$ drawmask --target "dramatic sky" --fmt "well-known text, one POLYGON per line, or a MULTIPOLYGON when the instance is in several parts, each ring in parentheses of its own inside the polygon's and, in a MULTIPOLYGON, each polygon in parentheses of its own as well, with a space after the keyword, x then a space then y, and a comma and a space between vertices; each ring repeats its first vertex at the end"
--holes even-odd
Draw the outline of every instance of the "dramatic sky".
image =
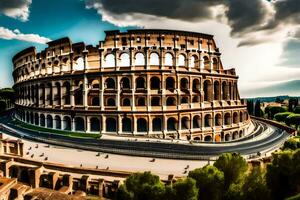
POLYGON ((11 59, 13 55, 24 48, 34 45, 41 49, 45 48, 45 42, 63 37, 69 36, 73 42, 83 41, 90 44, 96 44, 104 38, 104 30, 119 29, 123 30, 135 28, 151 28, 174 29, 202 32, 215 35, 215 39, 222 53, 223 65, 227 68, 235 67, 239 77, 239 88, 242 97, 276 95, 300 95, 300 4, 300 0, 195 0, 0 0, 0 87, 12 86, 13 82, 11 77, 12 69, 11 59))

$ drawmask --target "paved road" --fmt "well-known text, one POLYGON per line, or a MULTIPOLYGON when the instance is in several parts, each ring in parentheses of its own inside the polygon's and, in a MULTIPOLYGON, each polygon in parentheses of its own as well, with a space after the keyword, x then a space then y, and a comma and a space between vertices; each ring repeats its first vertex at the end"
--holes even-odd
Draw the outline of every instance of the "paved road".
MULTIPOLYGON (((236 142, 231 142, 232 145, 205 145, 197 144, 193 145, 189 144, 164 143, 155 141, 148 142, 142 141, 123 141, 104 139, 76 138, 39 132, 31 131, 12 125, 10 117, 4 117, 0 119, 0 130, 10 135, 17 137, 50 144, 86 150, 127 155, 154 157, 178 159, 192 159, 199 160, 217 156, 222 153, 227 152, 238 152, 244 155, 254 154, 277 147, 285 141, 289 136, 289 134, 280 129, 273 127, 274 129, 273 133, 262 139, 256 140, 249 138, 247 142, 240 143, 236 142)), ((254 136, 262 134, 266 127, 271 126, 265 123, 257 121, 254 121, 258 128, 257 128, 254 136)))

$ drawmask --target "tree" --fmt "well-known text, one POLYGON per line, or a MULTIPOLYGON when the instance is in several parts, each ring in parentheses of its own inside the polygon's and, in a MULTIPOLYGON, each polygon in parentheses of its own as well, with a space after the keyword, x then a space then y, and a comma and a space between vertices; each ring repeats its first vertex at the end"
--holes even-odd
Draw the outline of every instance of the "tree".
POLYGON ((267 170, 266 177, 267 184, 271 191, 271 195, 272 199, 279 200, 295 195, 299 192, 300 182, 300 149, 294 151, 285 151, 273 154, 273 160, 271 164, 267 166, 267 170))
POLYGON ((168 192, 166 192, 165 199, 172 200, 197 200, 198 196, 198 191, 196 185, 196 181, 193 179, 188 177, 188 178, 177 180, 173 186, 166 186, 169 188, 165 190, 168 192))
POLYGON ((244 183, 242 187, 243 194, 243 198, 241 199, 261 200, 266 200, 270 199, 270 192, 266 184, 265 175, 265 174, 260 167, 254 167, 251 171, 251 172, 245 179, 244 183))
POLYGON ((283 150, 295 150, 299 148, 300 148, 300 138, 290 138, 289 140, 285 141, 283 146, 283 150))
POLYGON ((254 115, 257 117, 261 117, 261 106, 260 108, 261 104, 260 106, 260 100, 258 100, 255 102, 254 115))
POLYGON ((299 114, 300 114, 300 106, 297 106, 296 108, 295 106, 294 113, 299 114))
POLYGON ((150 174, 152 173, 150 172, 145 172, 143 173, 135 173, 128 177, 125 181, 124 185, 118 189, 117 193, 116 194, 116 199, 120 199, 120 200, 124 199, 141 200, 139 199, 148 200, 159 200, 163 198, 165 192, 165 188, 163 183, 160 180, 158 176, 150 174))
POLYGON ((223 193, 224 183, 224 173, 219 170, 214 166, 207 165, 207 166, 190 171, 188 177, 190 177, 196 180, 196 184, 198 189, 199 199, 204 200, 214 200, 221 199, 223 193))
POLYGON ((296 109, 294 108, 298 106, 298 98, 290 98, 288 102, 288 110, 289 112, 293 112, 293 110, 296 109))
POLYGON ((288 112, 284 112, 282 113, 278 113, 274 115, 275 120, 279 121, 280 122, 285 122, 286 118, 290 115, 294 113, 288 112))
POLYGON ((224 153, 218 158, 214 164, 214 166, 224 173, 224 182, 225 190, 227 190, 232 183, 237 183, 242 179, 245 172, 247 171, 248 167, 246 160, 239 154, 235 153, 224 153))
POLYGON ((267 106, 265 110, 265 111, 268 115, 269 120, 270 119, 273 119, 275 114, 285 112, 287 111, 287 108, 286 107, 276 106, 267 106))
POLYGON ((247 109, 249 114, 252 115, 253 115, 254 106, 253 101, 254 100, 247 100, 247 109))
POLYGON ((288 126, 293 125, 295 125, 296 130, 298 130, 298 126, 300 125, 300 114, 293 114, 289 115, 286 119, 285 122, 288 126))

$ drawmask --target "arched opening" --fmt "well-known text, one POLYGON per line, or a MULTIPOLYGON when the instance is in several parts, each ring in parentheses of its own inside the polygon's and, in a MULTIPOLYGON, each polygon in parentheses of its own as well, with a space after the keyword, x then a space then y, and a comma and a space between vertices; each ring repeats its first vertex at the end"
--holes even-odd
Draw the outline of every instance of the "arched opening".
POLYGON ((212 126, 212 122, 210 121, 212 121, 211 116, 210 114, 206 114, 205 117, 205 121, 204 119, 205 122, 204 123, 205 127, 211 127, 212 126))
POLYGON ((63 130, 70 131, 71 129, 71 118, 67 116, 66 115, 63 119, 63 130))
POLYGON ((116 126, 117 128, 116 119, 112 118, 111 118, 107 118, 106 121, 106 132, 116 132, 116 126))
POLYGON ((151 106, 160 106, 160 97, 152 97, 151 102, 151 106))
POLYGON ((193 127, 194 129, 201 128, 201 119, 199 115, 197 115, 193 117, 193 127))
POLYGON ((28 183, 29 185, 30 181, 30 177, 27 169, 25 168, 26 169, 22 169, 20 175, 20 182, 24 183, 28 183))
POLYGON ((94 89, 99 89, 100 87, 99 81, 97 80, 93 80, 91 83, 91 88, 94 89))
POLYGON ((81 83, 79 83, 79 87, 74 91, 75 105, 82 105, 83 103, 83 84, 81 83))
POLYGON ((75 120, 75 130, 78 131, 85 131, 84 119, 81 117, 76 117, 75 120))
POLYGON ((98 96, 96 97, 92 97, 92 106, 99 106, 100 105, 100 101, 98 96))
POLYGON ((53 119, 51 115, 47 115, 47 128, 53 128, 53 119))
POLYGON ((204 86, 203 90, 204 88, 204 101, 212 101, 212 86, 210 81, 209 80, 205 80, 204 83, 203 88, 204 86))
POLYGON ((126 117, 122 119, 122 132, 132 132, 132 126, 131 119, 126 117))
POLYGON ((56 115, 54 119, 55 123, 55 128, 57 129, 61 129, 61 117, 57 115, 56 115))
POLYGON ((131 106, 131 103, 129 98, 124 98, 122 104, 122 106, 131 106))
POLYGON ((200 102, 200 96, 194 96, 192 100, 193 103, 197 103, 200 102))
POLYGON ((183 117, 181 120, 181 129, 184 130, 191 128, 190 127, 189 122, 189 118, 187 117, 183 117))
POLYGON ((38 113, 35 113, 35 118, 34 122, 35 120, 35 125, 39 125, 39 118, 38 113))
POLYGON ((240 130, 239 133, 239 138, 243 137, 243 130, 240 130))
POLYGON ((169 90, 174 90, 175 88, 175 82, 174 78, 170 77, 169 76, 166 80, 166 89, 169 90))
POLYGON ((231 123, 231 118, 230 120, 231 117, 229 113, 226 113, 224 116, 224 121, 225 125, 230 125, 231 123))
POLYGON ((63 95, 64 99, 64 104, 66 105, 70 105, 70 101, 71 93, 70 95, 71 87, 69 82, 64 82, 63 87, 64 87, 64 91, 65 91, 63 95))
POLYGON ((147 121, 143 118, 139 118, 137 121, 137 132, 147 132, 148 131, 147 128, 148 130, 147 125, 147 121))
POLYGON ((52 85, 53 84, 49 83, 47 85, 47 92, 48 90, 47 95, 47 100, 49 104, 49 105, 53 105, 53 100, 52 95, 53 97, 53 90, 52 85))
POLYGON ((240 112, 240 122, 243 122, 243 112, 240 112))
POLYGON ((182 78, 180 81, 180 86, 181 90, 188 90, 189 86, 188 81, 186 78, 182 78))
POLYGON ((93 132, 99 132, 100 130, 100 120, 98 118, 94 117, 93 117, 91 118, 90 119, 90 130, 93 132))
POLYGON ((124 76, 121 80, 121 88, 124 89, 130 89, 131 88, 130 83, 130 82, 129 78, 125 77, 124 76))
POLYGON ((152 90, 159 90, 160 88, 160 79, 157 77, 152 77, 150 80, 151 85, 150 83, 151 87, 150 85, 151 89, 152 90))
POLYGON ((136 66, 140 66, 145 65, 145 57, 143 53, 137 53, 135 56, 135 64, 136 66))
POLYGON ((34 116, 32 112, 30 114, 30 123, 33 124, 34 124, 34 116))
POLYGON ((152 121, 152 130, 155 131, 162 131, 162 122, 161 118, 156 117, 156 119, 155 117, 152 121))
POLYGON ((116 106, 115 99, 113 98, 108 98, 107 101, 107 106, 116 106))
POLYGON ((73 69, 76 70, 84 70, 84 59, 82 57, 78 57, 80 58, 77 58, 73 64, 73 69))
POLYGON ((192 140, 197 141, 201 141, 201 138, 199 137, 194 137, 194 139, 192 140))
POLYGON ((164 64, 167 66, 173 66, 173 55, 170 53, 166 53, 165 56, 165 60, 164 64))
POLYGON ((128 53, 122 53, 120 57, 120 65, 121 67, 125 67, 130 66, 130 58, 128 53))
POLYGON ((220 92, 220 85, 219 81, 215 81, 214 84, 214 100, 220 100, 220 95, 221 97, 220 92))
POLYGON ((204 69, 209 70, 210 70, 210 65, 209 58, 206 56, 203 57, 204 65, 204 69))
POLYGON ((225 81, 223 82, 222 83, 222 99, 224 100, 228 100, 228 87, 225 81))
POLYGON ((193 92, 200 92, 200 83, 199 79, 194 79, 193 81, 193 85, 192 86, 193 92))
POLYGON ((185 104, 189 103, 188 98, 189 97, 183 96, 181 99, 181 104, 185 104))
POLYGON ((218 70, 219 69, 219 65, 218 60, 217 58, 213 58, 213 68, 214 70, 218 70))
POLYGON ((190 61, 189 66, 192 68, 196 68, 197 64, 196 66, 196 63, 198 59, 198 57, 194 55, 190 57, 190 61))
POLYGON ((159 65, 159 55, 156 53, 151 53, 150 56, 150 65, 159 65))
POLYGON ((104 67, 115 67, 115 55, 113 54, 108 54, 105 56, 104 63, 104 67))
POLYGON ((212 136, 210 135, 206 135, 204 138, 205 143, 206 142, 208 142, 212 141, 212 136))
POLYGON ((215 126, 221 126, 222 124, 222 120, 221 113, 220 115, 219 113, 215 115, 215 126))
POLYGON ((168 97, 166 103, 167 106, 175 106, 176 104, 176 99, 173 97, 168 97))
POLYGON ((107 78, 105 82, 106 88, 107 89, 115 89, 115 82, 113 78, 107 78))
POLYGON ((235 131, 232 136, 234 136, 232 138, 233 140, 238 139, 238 133, 239 132, 235 131))
POLYGON ((235 124, 239 123, 238 114, 239 113, 235 112, 233 114, 233 123, 235 124))
POLYGON ((185 66, 185 59, 186 59, 184 55, 182 54, 181 53, 178 57, 178 66, 185 66))
POLYGON ((171 117, 172 118, 168 118, 167 123, 167 130, 170 131, 176 131, 177 129, 177 123, 175 118, 171 117))
POLYGON ((55 85, 56 89, 56 93, 54 97, 54 100, 58 103, 56 104, 61 105, 61 87, 59 82, 56 82, 55 85))
POLYGON ((226 134, 225 137, 225 141, 230 141, 230 134, 226 134))
POLYGON ((142 77, 138 77, 136 80, 136 89, 145 89, 146 88, 145 79, 142 77))
POLYGON ((136 105, 141 106, 146 106, 146 99, 144 97, 140 97, 139 99, 138 97, 138 103, 137 101, 138 104, 136 105))
POLYGON ((45 127, 45 117, 42 113, 40 116, 40 126, 45 127))

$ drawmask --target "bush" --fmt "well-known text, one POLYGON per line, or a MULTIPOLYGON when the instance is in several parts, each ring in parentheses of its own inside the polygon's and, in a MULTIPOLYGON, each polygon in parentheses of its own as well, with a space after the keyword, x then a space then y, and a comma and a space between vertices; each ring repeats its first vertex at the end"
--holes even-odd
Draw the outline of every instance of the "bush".
POLYGON ((285 112, 287 111, 287 108, 286 107, 276 106, 268 106, 267 108, 266 106, 265 113, 268 113, 269 118, 272 119, 273 119, 275 114, 285 112))
POLYGON ((299 114, 300 114, 300 106, 298 106, 294 109, 294 113, 299 114))
POLYGON ((285 122, 288 126, 292 125, 296 125, 295 126, 298 131, 298 127, 300 124, 300 114, 293 114, 289 115, 286 119, 285 122))
POLYGON ((300 148, 300 138, 290 138, 289 140, 285 141, 284 146, 283 144, 283 149, 286 150, 290 149, 291 150, 295 150, 299 148, 300 148))

